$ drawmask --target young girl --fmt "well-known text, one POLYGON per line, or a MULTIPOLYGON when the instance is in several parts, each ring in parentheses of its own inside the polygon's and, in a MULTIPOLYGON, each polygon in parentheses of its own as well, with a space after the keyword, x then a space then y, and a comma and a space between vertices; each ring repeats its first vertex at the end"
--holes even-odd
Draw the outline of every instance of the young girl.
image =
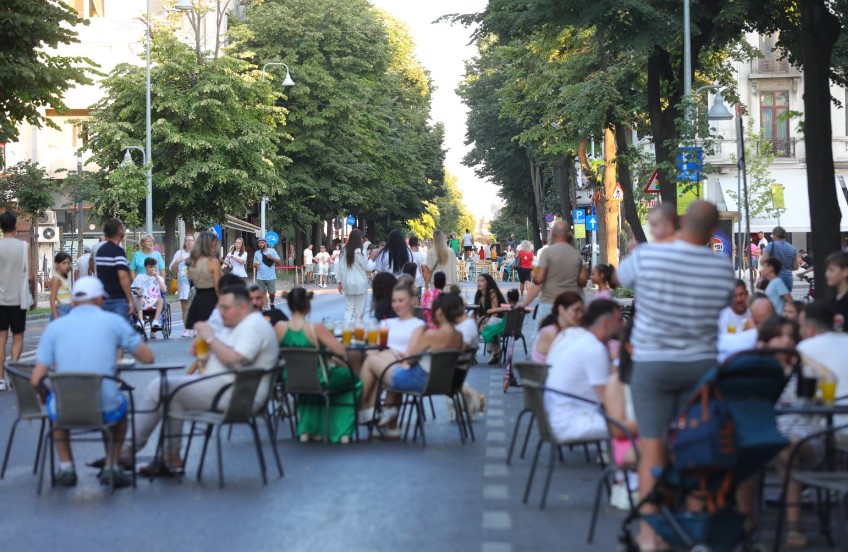
POLYGON ((488 365, 497 365, 500 360, 499 346, 500 336, 503 332, 505 320, 499 316, 502 307, 506 305, 506 300, 492 277, 488 274, 482 274, 477 278, 478 289, 474 299, 474 304, 478 306, 478 323, 482 340, 486 343, 492 343, 492 356, 488 365))
POLYGON ((425 322, 427 323, 428 329, 436 329, 437 327, 432 319, 432 306, 435 300, 444 290, 446 283, 446 274, 440 271, 433 274, 433 288, 424 291, 420 306, 425 309, 425 322))
POLYGON ((612 299, 611 290, 616 288, 613 280, 614 274, 614 269, 611 265, 603 264, 598 264, 593 267, 591 274, 591 282, 596 285, 598 290, 593 297, 595 299, 612 299))
POLYGON ((54 275, 50 281, 50 301, 51 315, 50 320, 56 319, 67 314, 71 309, 71 297, 69 281, 68 280, 71 268, 71 259, 70 255, 61 251, 54 256, 54 275))

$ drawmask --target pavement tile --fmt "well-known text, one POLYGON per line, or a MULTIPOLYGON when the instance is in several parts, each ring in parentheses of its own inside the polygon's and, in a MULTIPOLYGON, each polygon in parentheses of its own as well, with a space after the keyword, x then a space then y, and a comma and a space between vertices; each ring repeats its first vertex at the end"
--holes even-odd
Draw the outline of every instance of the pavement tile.
POLYGON ((484 464, 484 477, 506 477, 508 473, 508 467, 503 464, 484 464))
POLYGON ((508 491, 508 487, 505 485, 487 485, 489 484, 483 486, 483 498, 485 499, 500 500, 507 499, 509 495, 508 491))
POLYGON ((503 511, 487 511, 483 513, 483 529, 507 530, 512 528, 511 516, 509 512, 503 511))
POLYGON ((487 432, 486 441, 495 441, 502 442, 506 440, 506 435, 504 432, 492 431, 487 432))
POLYGON ((504 420, 500 418, 495 419, 491 418, 487 418, 486 423, 487 427, 505 427, 505 420, 504 420))
POLYGON ((487 458, 506 458, 507 454, 507 449, 504 447, 491 447, 487 446, 485 454, 487 458))
POLYGON ((486 542, 482 544, 482 552, 513 552, 513 547, 510 543, 496 542, 486 542))
POLYGON ((504 415, 504 410, 502 409, 497 409, 487 408, 487 412, 489 416, 494 417, 500 417, 504 415))

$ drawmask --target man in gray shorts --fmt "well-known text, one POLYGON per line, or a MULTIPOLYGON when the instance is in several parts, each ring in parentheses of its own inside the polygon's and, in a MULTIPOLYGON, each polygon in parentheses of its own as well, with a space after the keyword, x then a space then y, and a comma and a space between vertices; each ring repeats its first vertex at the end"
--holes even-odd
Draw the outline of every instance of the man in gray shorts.
MULTIPOLYGON (((621 264, 618 273, 620 284, 635 289, 638 300, 632 336, 634 366, 631 385, 634 407, 639 426, 641 458, 639 469, 640 494, 645 497, 653 485, 652 468, 664 465, 666 431, 679 407, 705 372, 717 364, 717 321, 721 310, 729 304, 735 284, 733 268, 729 257, 715 253, 706 246, 718 224, 718 211, 713 203, 698 200, 689 207, 676 240, 667 243, 639 245, 621 264)), ((650 547, 655 537, 649 527, 643 523, 639 539, 641 545, 650 547)))
POLYGON ((279 262, 280 258, 276 251, 268 246, 267 242, 263 237, 257 240, 258 249, 254 256, 254 266, 256 269, 256 283, 263 292, 263 310, 267 309, 266 293, 271 305, 273 305, 276 297, 276 263, 279 262))

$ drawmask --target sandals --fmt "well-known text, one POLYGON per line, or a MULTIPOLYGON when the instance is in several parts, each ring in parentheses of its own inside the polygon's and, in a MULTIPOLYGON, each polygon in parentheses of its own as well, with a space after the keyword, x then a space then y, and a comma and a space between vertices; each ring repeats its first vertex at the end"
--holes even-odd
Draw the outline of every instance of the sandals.
POLYGON ((784 547, 792 549, 801 549, 806 547, 808 543, 808 539, 798 525, 787 529, 786 536, 784 540, 784 547))
POLYGON ((493 355, 489 361, 488 364, 490 366, 498 365, 500 362, 500 354, 496 354, 498 355, 493 355))

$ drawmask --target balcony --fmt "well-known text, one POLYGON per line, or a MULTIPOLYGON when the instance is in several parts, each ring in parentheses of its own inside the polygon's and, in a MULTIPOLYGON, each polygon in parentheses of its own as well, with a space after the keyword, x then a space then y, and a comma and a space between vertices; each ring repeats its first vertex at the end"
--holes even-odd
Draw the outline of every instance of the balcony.
POLYGON ((773 55, 768 57, 753 59, 750 63, 750 73, 749 78, 776 78, 797 77, 801 76, 800 72, 785 59, 776 59, 773 55))
POLYGON ((770 145, 775 158, 795 158, 795 146, 796 138, 785 138, 783 139, 766 139, 758 140, 756 144, 758 153, 763 153, 769 150, 768 145, 770 145))
MULTIPOLYGON (((775 159, 796 159, 796 138, 792 137, 783 139, 767 139, 757 140, 753 145, 756 149, 757 154, 764 153, 770 148, 774 155, 775 159)), ((726 161, 736 156, 737 146, 735 139, 723 139, 713 141, 711 151, 704 152, 711 162, 717 162, 726 161)), ((752 148, 752 144, 746 143, 747 148, 750 153, 752 148)))

